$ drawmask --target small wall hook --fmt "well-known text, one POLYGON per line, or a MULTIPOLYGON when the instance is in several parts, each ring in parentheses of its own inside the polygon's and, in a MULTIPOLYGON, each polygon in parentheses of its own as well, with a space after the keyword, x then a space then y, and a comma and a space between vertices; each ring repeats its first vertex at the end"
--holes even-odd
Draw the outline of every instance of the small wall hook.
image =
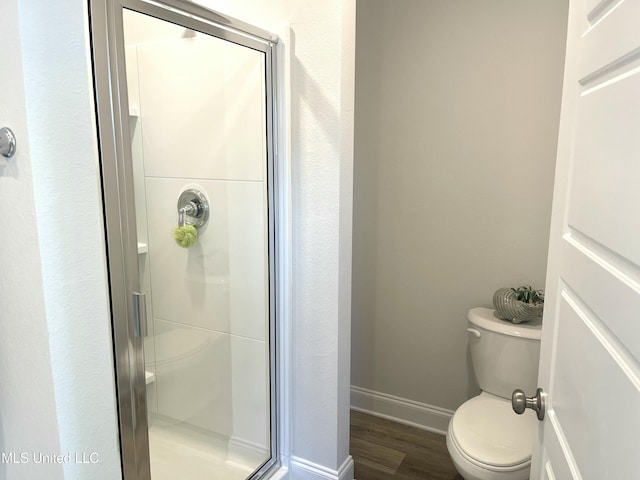
POLYGON ((15 136, 12 131, 12 130, 6 127, 0 128, 0 154, 5 157, 10 158, 15 153, 17 144, 15 136))

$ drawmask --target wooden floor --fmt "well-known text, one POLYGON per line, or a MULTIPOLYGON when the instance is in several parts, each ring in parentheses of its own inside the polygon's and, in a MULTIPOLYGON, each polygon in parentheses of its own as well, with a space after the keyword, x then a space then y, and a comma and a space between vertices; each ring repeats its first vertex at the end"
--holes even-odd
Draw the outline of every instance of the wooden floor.
POLYGON ((366 414, 351 411, 351 422, 350 451, 355 463, 355 480, 464 480, 457 473, 452 463, 447 450, 444 436, 407 426, 366 414))

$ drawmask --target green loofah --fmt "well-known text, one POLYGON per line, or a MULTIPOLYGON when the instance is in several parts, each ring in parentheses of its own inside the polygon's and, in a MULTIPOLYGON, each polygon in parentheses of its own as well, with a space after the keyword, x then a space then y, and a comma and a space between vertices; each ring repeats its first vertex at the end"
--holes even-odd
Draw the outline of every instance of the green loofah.
POLYGON ((177 244, 184 248, 188 248, 195 244, 197 239, 197 231, 195 227, 191 225, 185 225, 177 227, 173 230, 173 234, 177 244))

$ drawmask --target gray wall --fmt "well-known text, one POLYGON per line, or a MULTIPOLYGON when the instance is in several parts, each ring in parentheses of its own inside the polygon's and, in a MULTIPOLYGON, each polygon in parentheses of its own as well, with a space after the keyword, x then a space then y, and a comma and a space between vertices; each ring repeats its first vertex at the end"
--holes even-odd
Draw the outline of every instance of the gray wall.
POLYGON ((358 0, 357 7, 352 349, 352 385, 451 410, 478 392, 467 356, 466 311, 473 306, 490 306, 493 292, 500 287, 530 284, 541 289, 544 284, 566 30, 567 0, 487 0, 358 0))

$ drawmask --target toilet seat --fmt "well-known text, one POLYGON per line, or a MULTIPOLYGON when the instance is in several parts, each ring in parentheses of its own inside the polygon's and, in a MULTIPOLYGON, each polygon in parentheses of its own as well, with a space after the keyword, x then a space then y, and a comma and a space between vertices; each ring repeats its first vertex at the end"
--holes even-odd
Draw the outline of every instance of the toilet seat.
POLYGON ((466 460, 483 469, 503 472, 520 470, 530 465, 536 419, 532 411, 520 416, 512 412, 511 401, 483 392, 482 394, 467 401, 456 411, 449 425, 448 434, 451 438, 451 442, 456 449, 466 460))
POLYGON ((521 479, 528 479, 528 474, 530 467, 530 459, 520 464, 503 467, 494 465, 480 461, 468 455, 460 446, 452 433, 451 425, 450 423, 447 434, 447 446, 451 457, 459 472, 466 473, 462 476, 466 479, 476 479, 487 480, 491 479, 502 480, 515 480, 521 478, 518 476, 511 476, 520 472, 527 472, 521 479), (474 472, 476 476, 468 476, 470 471, 474 472))
POLYGON ((451 423, 446 438, 446 444, 452 460, 456 469, 465 480, 529 480, 530 468, 530 460, 519 466, 503 468, 497 467, 492 467, 473 460, 462 452, 460 448, 455 442, 451 433, 451 423))

